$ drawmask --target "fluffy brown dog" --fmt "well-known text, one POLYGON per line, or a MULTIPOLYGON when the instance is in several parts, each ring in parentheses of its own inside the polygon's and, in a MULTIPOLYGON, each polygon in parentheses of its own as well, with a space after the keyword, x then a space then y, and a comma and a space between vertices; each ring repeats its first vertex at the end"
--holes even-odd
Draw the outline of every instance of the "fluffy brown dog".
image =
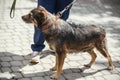
POLYGON ((113 69, 113 66, 112 61, 107 49, 106 44, 106 35, 105 31, 102 27, 93 25, 86 26, 84 25, 77 25, 73 23, 68 23, 61 19, 56 20, 56 17, 50 13, 44 8, 41 5, 40 7, 33 9, 29 14, 22 16, 22 19, 27 23, 32 23, 38 28, 42 30, 46 38, 46 40, 50 47, 51 48, 55 51, 56 58, 56 62, 54 67, 50 70, 54 70, 58 71, 50 78, 59 78, 59 77, 61 73, 64 61, 65 58, 67 53, 76 53, 82 51, 86 51, 91 55, 91 59, 90 63, 85 65, 85 66, 90 67, 94 62, 97 56, 96 55, 93 49, 96 48, 102 55, 108 59, 109 65, 109 69, 113 69))

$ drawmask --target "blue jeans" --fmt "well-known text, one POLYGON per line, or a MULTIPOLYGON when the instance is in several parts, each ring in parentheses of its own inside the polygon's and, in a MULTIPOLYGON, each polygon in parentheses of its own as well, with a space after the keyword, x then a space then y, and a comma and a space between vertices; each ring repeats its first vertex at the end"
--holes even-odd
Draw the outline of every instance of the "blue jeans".
MULTIPOLYGON (((46 10, 53 14, 55 14, 60 11, 64 9, 67 5, 73 1, 74 0, 38 0, 38 7, 40 5, 44 7, 45 7, 46 10)), ((31 45, 31 49, 34 51, 40 51, 38 52, 43 51, 41 50, 45 47, 44 43, 45 39, 43 32, 35 27, 34 38, 34 44, 31 45)), ((69 15, 69 10, 65 11, 61 17, 61 19, 66 20, 68 19, 69 15)))

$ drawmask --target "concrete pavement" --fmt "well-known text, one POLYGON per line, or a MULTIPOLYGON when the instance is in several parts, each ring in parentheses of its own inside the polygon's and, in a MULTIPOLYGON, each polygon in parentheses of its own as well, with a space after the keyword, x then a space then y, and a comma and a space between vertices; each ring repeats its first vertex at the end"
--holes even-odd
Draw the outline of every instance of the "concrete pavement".
MULTIPOLYGON (((21 16, 29 12, 29 11, 37 6, 37 3, 33 0, 17 0, 17 3, 15 15, 14 19, 10 19, 9 14, 10 9, 12 2, 12 0, 0 0, 0 80, 50 80, 50 76, 55 72, 48 71, 53 66, 55 62, 55 58, 53 55, 49 54, 45 57, 41 59, 39 63, 35 65, 31 65, 29 62, 30 58, 31 59, 29 55, 32 51, 31 52, 30 46, 33 42, 33 35, 34 29, 32 24, 26 24, 21 20, 21 16)), ((83 66, 84 64, 89 62, 90 61, 90 57, 87 53, 77 54, 72 54, 68 55, 65 61, 62 74, 61 75, 59 80, 120 80, 120 34, 120 1, 118 0, 78 0, 73 6, 71 10, 71 13, 69 18, 68 21, 73 21, 77 23, 86 24, 97 24, 104 25, 107 33, 108 45, 109 51, 113 61, 114 66, 115 64, 115 69, 111 71, 106 69, 106 68, 108 64, 107 59, 106 59, 101 55, 97 52, 97 56, 98 56, 95 62, 90 69, 88 69, 83 66)), ((46 46, 45 50, 47 50, 49 46, 46 46)))

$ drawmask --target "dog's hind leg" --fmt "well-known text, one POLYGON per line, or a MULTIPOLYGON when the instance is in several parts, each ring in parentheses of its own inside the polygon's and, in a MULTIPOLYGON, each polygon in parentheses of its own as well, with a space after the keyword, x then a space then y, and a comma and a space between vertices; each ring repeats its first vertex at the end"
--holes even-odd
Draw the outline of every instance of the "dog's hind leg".
POLYGON ((113 69, 114 68, 111 57, 109 54, 106 43, 106 39, 105 39, 100 43, 102 44, 98 44, 97 43, 96 48, 102 55, 108 59, 109 65, 108 69, 113 69))
POLYGON ((88 51, 87 51, 91 56, 91 60, 89 64, 88 64, 83 65, 87 67, 91 67, 91 66, 94 62, 97 56, 94 51, 93 49, 88 51))

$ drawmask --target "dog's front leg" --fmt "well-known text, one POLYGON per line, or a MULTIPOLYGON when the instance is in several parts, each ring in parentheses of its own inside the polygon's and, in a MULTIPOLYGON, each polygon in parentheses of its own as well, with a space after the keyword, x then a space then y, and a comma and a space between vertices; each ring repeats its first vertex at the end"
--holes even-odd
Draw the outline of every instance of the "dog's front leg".
POLYGON ((56 63, 55 61, 55 66, 49 70, 54 71, 58 70, 57 69, 58 63, 58 57, 57 53, 55 53, 55 57, 57 57, 55 59, 56 63))
POLYGON ((51 76, 52 79, 56 79, 59 78, 62 71, 63 63, 64 65, 64 60, 66 56, 66 53, 57 53, 57 58, 56 56, 58 64, 57 64, 56 68, 57 66, 57 72, 51 76))

